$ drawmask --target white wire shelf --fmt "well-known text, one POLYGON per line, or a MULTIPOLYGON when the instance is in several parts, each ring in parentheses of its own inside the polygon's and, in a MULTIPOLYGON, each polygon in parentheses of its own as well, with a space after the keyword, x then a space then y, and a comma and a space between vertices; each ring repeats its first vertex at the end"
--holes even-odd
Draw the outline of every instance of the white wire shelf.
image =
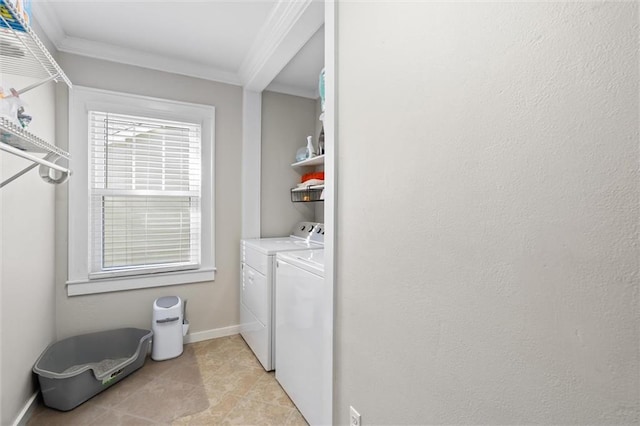
POLYGON ((320 185, 312 185, 305 187, 297 187, 290 190, 292 202, 309 202, 324 201, 323 195, 324 187, 325 189, 324 183, 320 185))
MULTIPOLYGON (((0 13, 0 23, 8 28, 0 28, 0 75, 9 74, 34 78, 36 82, 20 89, 4 87, 2 91, 7 92, 15 90, 19 95, 48 82, 53 81, 58 82, 62 81, 71 89, 72 84, 66 75, 28 24, 16 10, 10 2, 2 1, 2 6, 11 16, 0 13)), ((65 182, 71 174, 70 170, 55 163, 62 158, 68 159, 70 155, 65 151, 51 144, 23 129, 7 118, 0 117, 0 150, 25 159, 31 161, 32 164, 0 183, 1 188, 39 165, 39 173, 43 181, 54 184, 59 184, 65 182), (45 153, 41 158, 30 153, 45 153)))
POLYGON ((70 154, 57 147, 46 142, 40 138, 22 129, 5 118, 0 117, 0 150, 4 151, 32 162, 29 166, 0 183, 1 188, 36 167, 40 166, 39 172, 41 177, 45 182, 53 184, 59 184, 65 182, 71 174, 71 170, 54 163, 61 158, 69 159, 70 154), (42 159, 29 153, 44 153, 46 154, 42 159))
MULTIPOLYGON (((71 88, 71 82, 34 32, 10 3, 6 2, 2 5, 8 9, 24 31, 10 28, 0 28, 0 75, 4 73, 42 79, 41 82, 18 91, 20 94, 50 80, 63 81, 71 88)), ((0 14, 0 20, 8 27, 12 25, 0 14)))
POLYGON ((49 143, 14 124, 4 117, 0 117, 0 142, 4 143, 23 151, 38 153, 55 153, 60 157, 68 159, 71 156, 67 152, 49 143))

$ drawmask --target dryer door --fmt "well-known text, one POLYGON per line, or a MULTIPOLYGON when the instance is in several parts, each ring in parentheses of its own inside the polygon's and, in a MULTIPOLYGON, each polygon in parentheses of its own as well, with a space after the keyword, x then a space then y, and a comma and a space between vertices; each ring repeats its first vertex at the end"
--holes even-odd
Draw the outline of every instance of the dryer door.
POLYGON ((265 276, 246 264, 243 264, 241 274, 240 333, 265 369, 269 371, 273 369, 272 350, 271 303, 271 288, 270 281, 265 276))
POLYGON ((245 263, 242 272, 241 301, 250 312, 264 325, 269 324, 270 312, 270 303, 271 293, 266 276, 259 272, 255 269, 245 263))

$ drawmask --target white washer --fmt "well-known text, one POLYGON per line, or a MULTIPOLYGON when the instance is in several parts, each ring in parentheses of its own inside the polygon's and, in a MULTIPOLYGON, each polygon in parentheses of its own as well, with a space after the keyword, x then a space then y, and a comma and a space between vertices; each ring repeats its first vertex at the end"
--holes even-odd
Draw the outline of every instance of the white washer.
POLYGON ((324 248, 324 228, 323 224, 311 222, 299 222, 289 237, 252 239, 241 240, 241 273, 240 306, 240 331, 242 336, 263 366, 268 371, 275 369, 275 348, 274 305, 275 254, 281 251, 320 249, 324 248))
POLYGON ((275 375, 278 381, 310 425, 332 425, 332 349, 333 321, 332 294, 324 279, 324 250, 307 250, 309 251, 281 252, 276 255, 276 295, 275 299, 276 343, 276 356, 278 363, 275 375))

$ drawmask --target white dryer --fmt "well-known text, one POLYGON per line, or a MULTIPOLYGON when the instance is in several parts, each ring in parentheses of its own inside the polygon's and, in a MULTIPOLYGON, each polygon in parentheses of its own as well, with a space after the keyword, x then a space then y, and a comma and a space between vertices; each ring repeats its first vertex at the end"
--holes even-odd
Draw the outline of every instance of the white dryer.
POLYGON ((276 260, 276 355, 278 362, 275 377, 311 426, 332 424, 332 359, 333 313, 332 292, 324 278, 324 250, 310 250, 277 253, 276 260))
POLYGON ((294 228, 290 237, 272 238, 248 239, 241 240, 241 277, 240 300, 240 331, 242 336, 263 366, 268 371, 275 369, 275 329, 274 320, 275 256, 277 252, 317 249, 322 249, 324 245, 324 227, 322 223, 306 222, 300 222, 294 228))

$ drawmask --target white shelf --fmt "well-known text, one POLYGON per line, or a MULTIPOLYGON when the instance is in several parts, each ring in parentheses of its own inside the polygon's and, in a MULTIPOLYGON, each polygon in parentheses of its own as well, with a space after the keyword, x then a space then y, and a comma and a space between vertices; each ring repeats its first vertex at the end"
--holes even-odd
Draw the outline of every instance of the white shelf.
POLYGON ((28 160, 33 163, 29 166, 0 183, 1 188, 36 167, 40 165, 40 175, 42 179, 48 183, 55 184, 59 184, 65 182, 71 174, 71 170, 54 163, 61 158, 69 159, 69 154, 22 129, 5 118, 0 117, 0 150, 28 160), (46 154, 42 159, 29 153, 44 153, 46 154))
POLYGON ((38 153, 53 153, 58 155, 59 157, 69 159, 69 153, 68 153, 19 127, 3 117, 0 117, 0 142, 14 147, 22 151, 38 153))
MULTIPOLYGON (((291 191, 291 202, 311 202, 324 201, 322 197, 323 191, 325 187, 323 183, 319 185, 314 185, 292 188, 291 191)), ((297 168, 313 167, 318 166, 323 166, 324 164, 325 154, 291 164, 292 167, 297 168)))
POLYGON ((291 191, 294 192, 311 190, 324 189, 326 185, 322 184, 320 185, 313 185, 301 187, 292 188, 291 191))
MULTIPOLYGON (((4 73, 43 79, 42 83, 52 80, 57 81, 64 81, 69 87, 73 85, 40 40, 30 27, 9 3, 2 4, 8 8, 14 17, 24 29, 24 31, 7 28, 0 28, 0 74, 4 73)), ((10 25, 5 18, 0 15, 0 19, 8 26, 10 25)), ((22 93, 36 86, 36 85, 17 91, 22 93)))
POLYGON ((318 156, 294 163, 291 164, 292 167, 301 167, 314 166, 323 165, 325 156, 324 154, 319 156, 318 156))
MULTIPOLYGON (((35 83, 21 89, 5 87, 2 89, 7 92, 11 89, 16 90, 19 95, 48 82, 53 81, 57 82, 63 81, 70 89, 72 85, 70 81, 39 39, 22 17, 9 2, 3 2, 2 6, 9 11, 13 19, 0 15, 0 22, 10 28, 0 28, 0 75, 9 74, 29 77, 37 79, 35 83)), ((7 118, 0 117, 0 150, 31 161, 32 164, 1 183, 0 188, 11 182, 39 165, 41 178, 48 183, 58 184, 66 181, 71 174, 71 170, 54 163, 61 158, 69 159, 69 153, 62 150, 25 130, 7 118), (45 153, 42 158, 29 154, 31 153, 45 153)))

